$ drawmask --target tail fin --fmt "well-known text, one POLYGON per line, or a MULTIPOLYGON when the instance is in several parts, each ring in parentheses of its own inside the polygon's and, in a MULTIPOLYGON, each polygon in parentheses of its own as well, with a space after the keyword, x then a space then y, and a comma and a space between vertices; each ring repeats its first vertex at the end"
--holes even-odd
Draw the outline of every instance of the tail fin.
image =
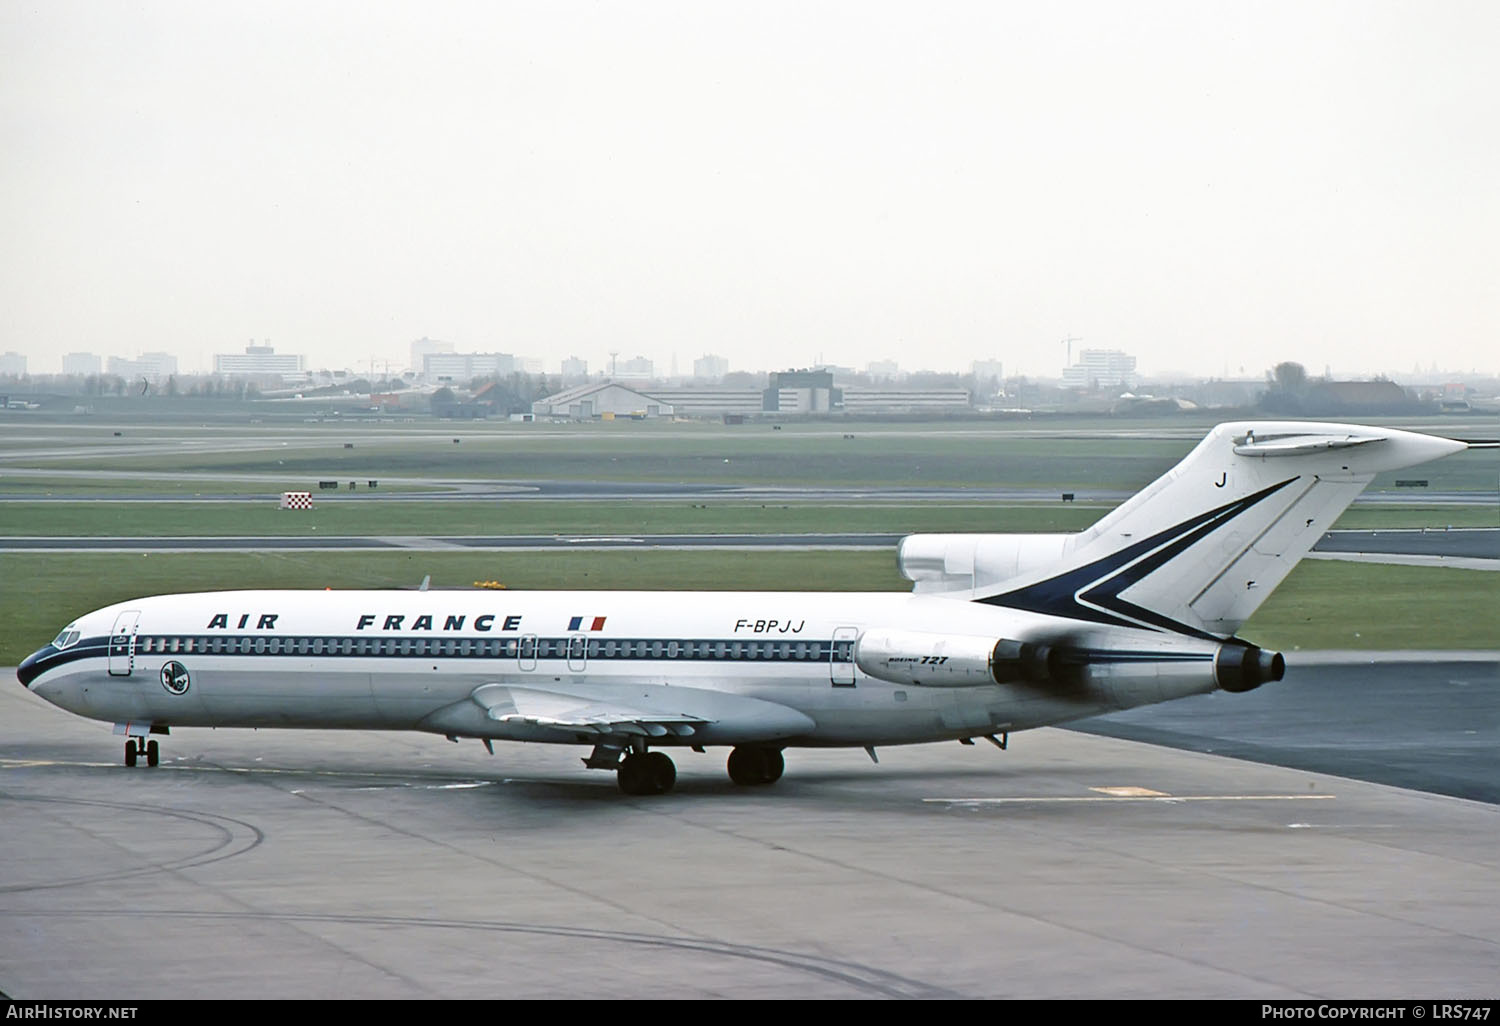
POLYGON ((1063 546, 1062 561, 987 585, 975 575, 972 597, 979 602, 1102 623, 1160 629, 1202 637, 1227 637, 1237 631, 1377 473, 1423 463, 1465 449, 1466 443, 1393 429, 1308 422, 1221 423, 1172 470, 1063 546))

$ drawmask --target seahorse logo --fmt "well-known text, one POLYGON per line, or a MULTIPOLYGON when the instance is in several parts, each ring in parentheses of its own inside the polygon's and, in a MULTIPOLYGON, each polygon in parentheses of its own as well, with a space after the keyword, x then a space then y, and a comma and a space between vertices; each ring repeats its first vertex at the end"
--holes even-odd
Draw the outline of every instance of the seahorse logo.
POLYGON ((185 666, 178 661, 169 661, 162 666, 160 673, 160 678, 162 685, 168 692, 179 696, 186 693, 190 686, 190 676, 185 666))

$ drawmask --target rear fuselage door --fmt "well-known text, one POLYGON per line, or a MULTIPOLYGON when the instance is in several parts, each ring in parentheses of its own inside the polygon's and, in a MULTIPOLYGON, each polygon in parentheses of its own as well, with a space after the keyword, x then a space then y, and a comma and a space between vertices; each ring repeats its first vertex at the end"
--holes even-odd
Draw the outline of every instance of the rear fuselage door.
POLYGON ((118 614, 110 639, 108 654, 108 671, 111 676, 128 676, 132 673, 133 667, 139 611, 126 611, 118 614))

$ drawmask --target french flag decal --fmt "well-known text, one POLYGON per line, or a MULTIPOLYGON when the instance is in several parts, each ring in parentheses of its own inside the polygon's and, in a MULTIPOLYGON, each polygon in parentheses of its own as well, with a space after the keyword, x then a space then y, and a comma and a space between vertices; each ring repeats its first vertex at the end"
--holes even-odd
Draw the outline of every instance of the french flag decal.
POLYGON ((568 630, 573 631, 585 630, 594 631, 603 630, 606 618, 605 616, 591 617, 575 616, 570 619, 568 630))

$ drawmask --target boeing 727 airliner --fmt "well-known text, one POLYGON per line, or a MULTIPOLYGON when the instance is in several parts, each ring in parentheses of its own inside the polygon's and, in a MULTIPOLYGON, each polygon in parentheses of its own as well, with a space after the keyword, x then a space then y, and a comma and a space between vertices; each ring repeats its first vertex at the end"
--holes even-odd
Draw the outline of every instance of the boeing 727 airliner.
POLYGON ((1377 473, 1420 464, 1464 449, 1463 442, 1385 428, 1302 422, 1261 422, 1218 425, 1180 464, 1085 531, 1074 534, 913 535, 902 540, 897 559, 913 593, 242 591, 154 596, 113 605, 80 617, 20 665, 21 684, 67 711, 113 723, 126 740, 125 763, 158 764, 158 740, 174 726, 339 728, 419 730, 459 738, 591 745, 587 767, 616 770, 621 790, 636 795, 666 793, 677 775, 667 748, 729 746, 728 773, 737 784, 762 786, 781 777, 786 747, 888 745, 984 737, 1002 747, 1011 732, 1219 689, 1239 693, 1282 678, 1284 658, 1237 637, 1235 633, 1377 473))

